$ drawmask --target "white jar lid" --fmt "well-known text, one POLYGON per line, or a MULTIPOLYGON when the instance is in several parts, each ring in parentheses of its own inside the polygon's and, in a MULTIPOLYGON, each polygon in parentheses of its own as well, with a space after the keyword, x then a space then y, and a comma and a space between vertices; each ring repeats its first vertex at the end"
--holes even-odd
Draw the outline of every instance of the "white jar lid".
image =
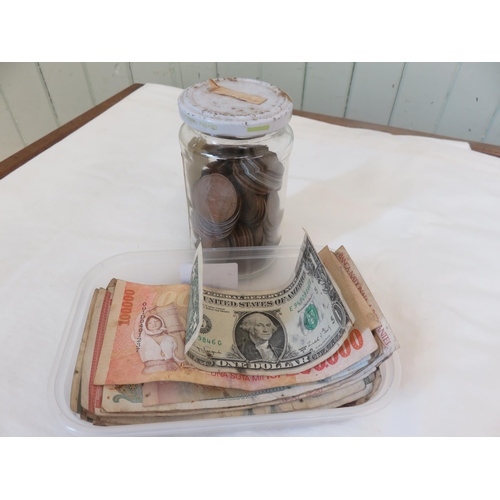
POLYGON ((232 96, 219 94, 212 91, 210 81, 205 81, 194 85, 183 91, 178 100, 178 104, 180 115, 184 122, 196 130, 215 136, 225 137, 246 138, 261 136, 277 131, 287 125, 291 118, 293 109, 292 99, 282 90, 268 83, 256 80, 243 78, 219 78, 212 81, 219 86, 242 93, 263 98, 265 101, 259 104, 238 99, 232 96))

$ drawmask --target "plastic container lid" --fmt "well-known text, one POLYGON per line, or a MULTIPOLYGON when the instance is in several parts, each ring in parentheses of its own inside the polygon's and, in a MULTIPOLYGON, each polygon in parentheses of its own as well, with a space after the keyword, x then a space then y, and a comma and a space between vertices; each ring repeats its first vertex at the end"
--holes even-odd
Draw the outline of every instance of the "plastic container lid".
POLYGON ((246 138, 262 136, 276 131, 286 126, 291 119, 293 108, 292 100, 284 91, 268 83, 256 80, 243 78, 220 78, 202 82, 188 88, 179 96, 178 103, 180 115, 184 122, 195 129, 213 136, 246 138), (256 96, 266 100, 260 103, 244 100, 245 96, 236 97, 217 93, 213 90, 218 86, 222 93, 227 89, 251 96, 256 96))

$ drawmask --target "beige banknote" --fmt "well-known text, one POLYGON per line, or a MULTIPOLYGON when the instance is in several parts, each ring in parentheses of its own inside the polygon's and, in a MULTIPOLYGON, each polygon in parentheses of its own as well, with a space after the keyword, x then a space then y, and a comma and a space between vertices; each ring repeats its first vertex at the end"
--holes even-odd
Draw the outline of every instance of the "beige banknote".
POLYGON ((203 410, 219 408, 254 407, 285 399, 291 400, 311 394, 318 394, 339 389, 343 384, 335 377, 331 377, 321 381, 284 387, 279 387, 252 392, 232 389, 226 389, 179 382, 159 382, 143 384, 142 386, 104 386, 102 409, 110 413, 155 412, 167 413, 178 412, 191 412, 195 410, 203 410))
POLYGON ((92 322, 92 318, 95 310, 95 305, 99 290, 95 290, 92 296, 83 332, 72 379, 72 384, 70 394, 70 407, 73 412, 79 412, 81 407, 80 400, 81 383, 82 379, 83 359, 85 354, 86 346, 92 322))
POLYGON ((376 316, 381 324, 374 331, 381 342, 381 347, 387 357, 399 348, 399 344, 393 331, 386 319, 374 297, 352 259, 344 247, 342 246, 335 251, 335 256, 342 265, 348 276, 357 289, 376 316))
POLYGON ((98 289, 89 329, 83 358, 81 378, 80 404, 87 410, 94 410, 96 398, 99 400, 99 396, 97 393, 102 389, 96 388, 93 379, 95 372, 95 361, 98 356, 99 350, 99 342, 96 343, 99 332, 99 326, 104 321, 103 314, 105 314, 106 302, 108 301, 106 289, 98 289))
POLYGON ((121 418, 126 419, 135 419, 139 421, 144 418, 154 418, 158 421, 167 421, 172 418, 191 417, 208 418, 209 415, 218 415, 222 412, 228 414, 256 414, 264 412, 260 409, 274 407, 274 412, 286 412, 290 411, 316 408, 342 400, 347 396, 355 394, 373 382, 375 374, 373 373, 363 378, 347 382, 339 387, 309 390, 301 395, 295 395, 253 405, 249 404, 241 404, 237 406, 231 406, 215 408, 197 409, 190 410, 186 409, 175 411, 141 411, 137 409, 133 412, 112 413, 106 412, 105 405, 97 406, 91 415, 105 419, 121 418))
POLYGON ((106 414, 98 409, 98 413, 84 412, 82 418, 92 421, 95 425, 103 426, 168 422, 197 420, 269 414, 316 409, 329 409, 348 404, 359 398, 367 397, 373 390, 373 375, 345 386, 339 390, 317 395, 313 394, 309 396, 279 403, 254 407, 247 407, 234 409, 195 412, 191 414, 181 413, 174 413, 169 415, 131 414, 106 414))
POLYGON ((70 396, 70 408, 74 411, 80 413, 83 406, 84 410, 93 409, 96 403, 100 404, 102 392, 102 387, 95 386, 93 382, 95 371, 100 350, 100 344, 103 332, 106 326, 108 309, 113 296, 116 280, 112 279, 106 290, 102 288, 95 290, 92 296, 78 354, 72 381, 70 396))

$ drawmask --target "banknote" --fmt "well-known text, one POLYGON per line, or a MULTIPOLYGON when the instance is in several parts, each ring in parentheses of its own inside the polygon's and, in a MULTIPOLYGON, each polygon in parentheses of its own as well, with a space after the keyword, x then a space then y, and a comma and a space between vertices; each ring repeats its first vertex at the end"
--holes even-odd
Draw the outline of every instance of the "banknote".
POLYGON ((364 395, 362 395, 354 400, 350 402, 345 404, 345 406, 358 406, 363 404, 369 401, 374 393, 376 393, 382 382, 382 377, 380 369, 377 369, 374 374, 375 378, 372 384, 372 391, 364 395))
POLYGON ((81 384, 83 364, 83 360, 86 350, 86 346, 92 323, 93 314, 96 309, 95 306, 99 290, 96 289, 92 296, 90 305, 83 332, 76 363, 72 379, 72 384, 70 394, 70 409, 76 413, 80 411, 81 405, 81 384))
POLYGON ((222 418, 281 413, 313 409, 330 409, 345 405, 355 401, 359 398, 368 397, 373 390, 373 379, 378 374, 377 373, 348 384, 336 391, 296 398, 289 401, 285 400, 273 404, 250 407, 202 411, 187 414, 181 412, 168 415, 142 414, 138 413, 132 414, 109 414, 97 408, 95 412, 82 411, 82 419, 91 421, 96 425, 103 426, 114 425, 137 424, 198 420, 213 418, 222 418))
MULTIPOLYGON (((244 293, 203 287, 203 306, 198 314, 203 315, 203 323, 196 338, 186 350, 186 357, 192 365, 201 370, 213 372, 225 372, 258 375, 274 375, 299 373, 325 360, 338 350, 347 337, 354 321, 354 316, 343 299, 341 291, 323 264, 307 234, 305 234, 294 272, 288 282, 280 288, 254 293, 244 293)), ((190 284, 195 289, 199 289, 199 282, 190 284)))
POLYGON ((114 294, 102 341, 102 347, 98 355, 99 359, 93 383, 99 385, 129 383, 140 383, 171 378, 167 375, 181 372, 179 379, 182 381, 190 376, 184 372, 190 372, 191 368, 187 367, 184 352, 187 314, 190 294, 190 286, 186 284, 170 285, 145 285, 117 280, 114 294))
POLYGON ((333 376, 317 382, 265 389, 258 391, 246 391, 205 386, 180 382, 159 382, 130 386, 104 386, 102 409, 111 413, 153 412, 168 414, 175 412, 191 412, 198 410, 244 407, 253 407, 281 400, 290 400, 313 395, 317 395, 339 389, 341 385, 337 377, 333 376))
MULTIPOLYGON (((381 382, 379 367, 399 345, 381 310, 346 250, 342 247, 335 252, 326 247, 317 254, 306 236, 293 275, 281 289, 248 294, 223 291, 203 286, 203 266, 201 248, 197 253, 199 261, 192 264, 192 285, 148 285, 112 280, 106 289, 97 289, 92 299, 77 359, 70 397, 71 409, 96 425, 112 425, 212 418, 277 413, 360 404, 369 400, 381 382), (321 314, 327 305, 316 299, 317 290, 310 297, 306 292, 308 279, 332 302, 338 297, 345 310, 344 316, 332 309, 333 318, 346 329, 336 348, 323 358, 317 357, 316 362, 295 373, 288 371, 276 374, 267 367, 264 373, 212 369, 205 364, 201 370, 193 365, 191 356, 200 344, 215 344, 207 341, 212 334, 218 341, 217 313, 228 310, 233 319, 227 331, 231 331, 232 353, 243 354, 237 339, 238 323, 243 316, 252 314, 255 304, 233 308, 225 304, 213 304, 212 299, 258 302, 283 297, 282 292, 288 288, 298 312, 292 325, 278 305, 284 309, 289 303, 262 306, 258 313, 274 312, 282 323, 272 322, 273 326, 280 325, 287 336, 282 345, 290 347, 292 335, 307 330, 306 322, 321 324, 321 314), (313 302, 317 312, 306 319, 305 310, 313 302), (325 274, 334 289, 324 285, 325 274), (308 243, 314 251, 308 252, 308 243)), ((278 361, 259 359, 252 362, 271 365, 283 359, 278 356, 278 361)))
POLYGON ((381 326, 380 320, 367 302, 346 271, 334 252, 332 252, 328 246, 317 252, 325 267, 342 290, 344 299, 356 318, 363 317, 363 318, 370 330, 375 330, 381 326))
POLYGON ((197 409, 201 401, 208 401, 242 395, 251 394, 247 391, 213 386, 207 386, 186 382, 164 381, 162 382, 150 382, 142 384, 112 385, 103 387, 103 409, 110 413, 123 413, 168 411, 172 409, 179 409, 184 405, 188 405, 192 409, 197 409))
POLYGON ((107 289, 99 289, 96 296, 93 311, 87 336, 85 350, 82 363, 81 372, 80 403, 82 407, 89 411, 95 411, 96 407, 100 406, 102 398, 102 387, 94 384, 94 379, 107 321, 110 307, 114 291, 115 280, 112 280, 107 289))
POLYGON ((251 391, 181 382, 159 382, 104 386, 103 401, 104 409, 110 413, 158 411, 170 412, 182 410, 193 410, 247 405, 254 406, 280 398, 300 395, 305 392, 340 388, 346 379, 355 380, 365 377, 372 369, 368 369, 372 362, 373 354, 377 349, 377 344, 369 330, 365 328, 363 336, 358 330, 353 329, 341 348, 330 358, 302 374, 271 378, 276 384, 276 378, 283 384, 290 382, 297 384, 287 387, 267 388, 251 391))
MULTIPOLYGON (((374 337, 377 343, 377 350, 373 353, 372 358, 368 365, 364 367, 359 367, 352 376, 361 377, 370 373, 388 359, 399 346, 399 344, 390 326, 362 276, 345 248, 341 247, 333 252, 327 247, 320 252, 322 260, 330 271, 334 272, 332 266, 337 269, 341 268, 346 281, 350 282, 349 289, 352 297, 359 306, 367 305, 372 312, 377 321, 372 324, 374 337)), ((359 311, 354 305, 355 310, 359 311)))
MULTIPOLYGON (((221 372, 209 372, 196 369, 187 362, 184 356, 185 329, 189 299, 189 285, 145 285, 117 280, 109 315, 100 319, 101 323, 108 321, 106 327, 100 330, 97 346, 103 346, 99 352, 93 352, 93 344, 89 344, 87 357, 97 358, 98 362, 92 383, 100 386, 136 384, 160 381, 174 381, 251 391, 318 381, 344 371, 350 366, 367 357, 377 349, 377 343, 362 316, 358 317, 339 349, 324 360, 300 373, 274 376, 221 372), (153 327, 159 328, 156 334, 153 327)), ((97 311, 96 327, 100 317, 97 311)))
MULTIPOLYGON (((321 405, 343 397, 351 393, 359 391, 368 380, 373 381, 375 374, 372 373, 366 376, 350 380, 343 384, 338 385, 318 384, 309 384, 287 388, 277 388, 273 390, 261 391, 257 394, 241 392, 232 396, 214 398, 211 405, 205 406, 192 404, 196 401, 179 403, 168 403, 152 407, 147 407, 137 399, 130 398, 130 402, 126 411, 123 406, 121 411, 117 411, 109 402, 111 396, 116 399, 112 390, 104 391, 102 404, 96 410, 96 414, 100 415, 113 414, 117 415, 124 414, 140 416, 174 416, 189 415, 227 411, 234 409, 244 409, 255 408, 263 406, 295 403, 295 408, 306 399, 312 398, 316 401, 322 401, 321 405)), ((123 393, 119 393, 121 398, 123 393)), ((212 395, 216 396, 215 391, 212 395)))
POLYGON ((351 395, 356 394, 360 397, 359 394, 362 391, 366 393, 372 389, 372 385, 375 378, 375 372, 359 380, 353 381, 340 387, 327 391, 319 391, 308 395, 308 397, 294 398, 289 401, 285 400, 277 404, 282 411, 292 411, 314 409, 332 405, 333 403, 344 400, 351 395))
MULTIPOLYGON (((91 388, 94 392, 93 404, 90 409, 86 409, 81 412, 82 418, 93 421, 95 425, 114 425, 135 423, 162 422, 181 420, 199 419, 269 413, 276 413, 297 410, 298 402, 292 403, 297 400, 303 400, 305 396, 297 395, 290 398, 285 402, 278 400, 271 404, 265 402, 249 404, 235 408, 202 408, 198 410, 187 409, 168 412, 156 412, 156 417, 149 417, 147 411, 141 412, 136 405, 135 411, 126 410, 121 413, 119 418, 112 417, 105 407, 105 402, 110 400, 109 395, 103 392, 104 387, 91 388)), ((331 377, 332 389, 338 389, 345 388, 373 373, 373 369, 370 365, 372 356, 368 356, 351 365, 336 377, 331 377)), ((344 343, 339 353, 335 353, 329 362, 334 362, 335 358, 345 360, 354 353, 360 352, 352 346, 359 346, 360 342, 358 336, 351 331, 352 336, 350 343, 344 343)), ((368 398, 374 389, 367 386, 363 391, 359 391, 325 405, 324 408, 332 408, 355 401, 359 398, 368 398)), ((130 391, 130 387, 126 390, 122 387, 114 389, 119 389, 116 393, 124 402, 124 396, 128 397, 130 401, 141 404, 140 393, 143 385, 139 383, 133 396, 130 391)), ((320 375, 333 366, 327 361, 308 371, 320 375)), ((316 400, 310 400, 311 404, 307 408, 320 408, 313 402, 316 400)), ((296 376, 278 377, 283 380, 288 379, 296 376)), ((221 391, 230 392, 220 388, 212 388, 221 391)), ((325 390, 321 393, 331 392, 325 390)), ((239 391, 240 394, 245 391, 239 391)))
POLYGON ((200 242, 197 248, 195 255, 191 272, 189 302, 188 306, 186 331, 185 340, 185 353, 189 351, 190 348, 196 340, 202 324, 203 316, 203 265, 202 246, 200 242))
MULTIPOLYGON (((246 374, 243 370, 211 371, 197 369, 192 366, 191 350, 185 352, 186 325, 190 296, 189 285, 144 285, 116 280, 116 288, 94 382, 98 385, 133 384, 157 381, 179 381, 256 391, 266 388, 292 385, 320 380, 343 370, 347 363, 351 364, 364 357, 376 348, 376 343, 362 315, 358 315, 357 323, 353 329, 351 322, 352 311, 344 304, 341 291, 335 287, 308 238, 306 237, 294 276, 286 287, 271 295, 277 295, 276 300, 294 300, 293 304, 287 306, 288 317, 295 320, 292 326, 290 338, 298 338, 295 347, 302 341, 300 358, 311 362, 300 366, 300 370, 287 369, 277 373, 266 368, 264 373, 246 374), (313 355, 306 351, 315 341, 319 347, 313 355), (330 347, 325 354, 321 354, 325 346, 330 347), (279 376, 291 377, 284 382, 279 376), (151 328, 157 328, 157 334, 152 332, 151 328)), ((193 346, 206 343, 208 329, 215 330, 216 316, 206 316, 193 346)), ((238 302, 245 301, 244 318, 250 316, 248 309, 255 295, 238 294, 238 302)), ((240 320, 226 326, 229 332, 235 324, 241 327, 243 320, 240 314, 232 317, 240 320)), ((286 360, 284 353, 295 354, 290 345, 283 347, 282 359, 286 360)), ((275 337, 284 339, 284 324, 279 332, 277 328, 275 337)), ((263 308, 262 314, 269 314, 269 308, 263 308)), ((214 339, 222 344, 221 334, 214 339)), ((280 363, 263 363, 274 367, 280 363)), ((203 316, 207 315, 207 308, 203 307, 203 316)), ((279 311, 274 308, 274 314, 278 316, 279 311)))
POLYGON ((399 344, 393 331, 361 274, 348 253, 345 248, 342 246, 334 252, 335 256, 342 265, 347 275, 371 309, 381 324, 373 330, 379 340, 383 352, 386 357, 390 356, 393 352, 399 348, 399 344))

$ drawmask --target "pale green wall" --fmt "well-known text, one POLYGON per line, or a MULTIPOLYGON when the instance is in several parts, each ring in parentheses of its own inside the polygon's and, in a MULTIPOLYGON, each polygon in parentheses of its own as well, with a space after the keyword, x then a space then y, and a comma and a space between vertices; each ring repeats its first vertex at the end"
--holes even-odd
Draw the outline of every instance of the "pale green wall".
POLYGON ((0 161, 133 83, 158 83, 183 88, 208 78, 230 76, 250 77, 273 83, 290 94, 297 109, 454 137, 500 145, 500 63, 288 63, 230 63, 226 62, 192 63, 156 63, 111 62, 107 63, 0 63, 0 161))

